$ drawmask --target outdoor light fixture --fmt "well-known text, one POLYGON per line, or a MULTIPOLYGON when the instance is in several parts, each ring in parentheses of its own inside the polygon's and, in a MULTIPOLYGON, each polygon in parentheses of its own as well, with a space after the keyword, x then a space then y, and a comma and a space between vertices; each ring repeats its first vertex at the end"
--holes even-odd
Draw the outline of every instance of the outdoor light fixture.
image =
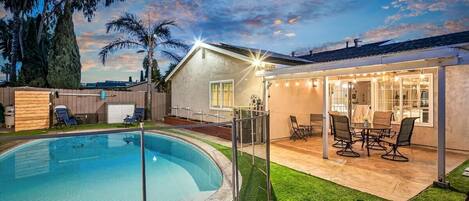
POLYGON ((286 82, 285 85, 285 87, 289 87, 289 82, 286 82))
POLYGON ((315 81, 314 79, 313 86, 314 87, 318 87, 319 83, 320 82, 316 79, 315 81))
POLYGON ((425 77, 424 73, 423 75, 423 70, 421 70, 420 73, 420 78, 422 81, 425 77))
POLYGON ((372 80, 374 82, 378 81, 377 80, 377 78, 373 77, 372 80))
POLYGON ((312 80, 308 80, 307 83, 308 88, 309 87, 313 87, 313 81, 312 80))
POLYGON ((256 67, 258 67, 262 65, 262 61, 256 58, 255 57, 252 61, 252 65, 256 67))
POLYGON ((299 86, 301 84, 298 82, 299 81, 295 82, 295 86, 299 86))
POLYGON ((275 85, 275 87, 278 87, 279 85, 280 84, 276 82, 275 85))
POLYGON ((394 79, 394 81, 399 81, 400 78, 397 76, 395 76, 394 79))
POLYGON ((357 83, 357 81, 356 77, 354 77, 353 82, 353 83, 357 83))

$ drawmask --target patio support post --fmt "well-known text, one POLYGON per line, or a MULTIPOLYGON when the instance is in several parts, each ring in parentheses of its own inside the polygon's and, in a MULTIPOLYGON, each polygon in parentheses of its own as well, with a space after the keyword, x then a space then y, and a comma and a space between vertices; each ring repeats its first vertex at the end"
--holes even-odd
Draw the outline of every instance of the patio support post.
POLYGON ((322 134, 323 142, 322 140, 323 150, 323 157, 324 159, 328 159, 328 137, 329 119, 329 114, 328 116, 329 110, 329 101, 328 78, 329 77, 325 76, 323 78, 323 130, 322 134))
POLYGON ((449 183, 445 179, 445 167, 446 161, 445 157, 446 141, 445 137, 446 121, 446 112, 445 108, 446 104, 446 75, 445 66, 439 66, 438 69, 438 157, 437 161, 438 165, 438 176, 437 181, 435 181, 433 185, 444 188, 449 188, 449 183))

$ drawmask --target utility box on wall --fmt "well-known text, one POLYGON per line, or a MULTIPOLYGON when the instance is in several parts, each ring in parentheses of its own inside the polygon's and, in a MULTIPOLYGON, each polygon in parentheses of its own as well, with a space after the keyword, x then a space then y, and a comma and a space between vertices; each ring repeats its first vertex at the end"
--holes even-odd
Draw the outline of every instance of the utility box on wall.
POLYGON ((134 112, 135 108, 135 104, 129 104, 111 103, 107 103, 106 106, 106 115, 107 123, 123 123, 124 118, 128 116, 126 115, 132 116, 134 112))

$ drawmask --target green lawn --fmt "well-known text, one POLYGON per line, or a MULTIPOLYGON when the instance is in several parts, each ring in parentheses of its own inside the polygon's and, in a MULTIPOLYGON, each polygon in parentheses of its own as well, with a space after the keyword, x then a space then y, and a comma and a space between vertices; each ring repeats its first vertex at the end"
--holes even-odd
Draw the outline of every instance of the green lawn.
MULTIPOLYGON (((59 128, 53 128, 36 130, 24 131, 14 132, 4 133, 0 133, 0 136, 13 135, 34 135, 50 133, 57 132, 84 131, 97 129, 124 128, 136 128, 139 126, 136 124, 126 127, 121 123, 110 124, 104 123, 98 123, 96 124, 81 124, 76 126, 59 128)), ((145 128, 152 128, 157 126, 157 123, 151 122, 145 122, 144 125, 145 128)))
POLYGON ((463 201, 468 199, 469 189, 469 177, 461 176, 465 168, 469 167, 469 160, 466 161, 448 174, 447 178, 450 183, 451 187, 450 189, 445 189, 437 188, 432 186, 428 188, 416 196, 411 200, 415 201, 427 201, 434 200, 457 201, 463 201))
MULTIPOLYGON (((111 124, 103 123, 100 123, 96 124, 83 124, 71 127, 57 128, 53 128, 37 130, 24 131, 14 132, 4 133, 0 133, 0 137, 5 136, 27 136, 45 134, 50 133, 61 132, 82 131, 100 129, 123 128, 121 129, 128 128, 137 128, 138 126, 139 125, 135 125, 126 127, 123 124, 119 123, 111 124)), ((149 121, 144 123, 144 128, 155 128, 159 126, 157 123, 151 122, 150 123, 149 121)), ((4 144, 6 142, 0 142, 0 145, 4 144)))

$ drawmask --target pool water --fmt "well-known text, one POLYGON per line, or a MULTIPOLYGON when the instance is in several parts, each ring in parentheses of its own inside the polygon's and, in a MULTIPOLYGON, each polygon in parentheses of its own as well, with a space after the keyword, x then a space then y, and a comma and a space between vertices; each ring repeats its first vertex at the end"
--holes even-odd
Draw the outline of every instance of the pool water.
MULTIPOLYGON (((136 132, 98 135, 39 140, 25 144, 0 155, 0 201, 56 201, 60 200, 75 201, 136 201, 142 199, 140 155, 140 136, 136 132)), ((222 176, 219 168, 208 156, 193 145, 178 139, 157 134, 146 134, 145 139, 146 178, 147 186, 147 200, 171 201, 188 200, 204 200, 220 188, 222 181, 222 176)))

